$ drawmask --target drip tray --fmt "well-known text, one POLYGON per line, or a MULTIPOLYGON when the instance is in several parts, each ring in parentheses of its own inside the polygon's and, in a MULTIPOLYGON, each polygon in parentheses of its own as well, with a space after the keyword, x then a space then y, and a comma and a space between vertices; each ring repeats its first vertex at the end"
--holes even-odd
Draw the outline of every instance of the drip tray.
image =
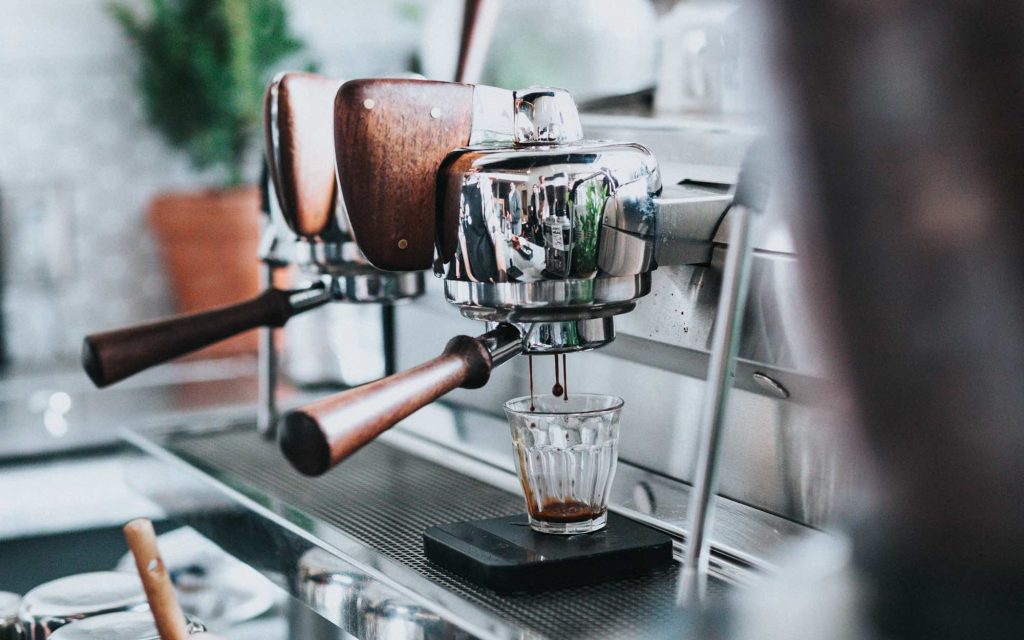
POLYGON ((672 566, 672 539, 665 534, 613 513, 602 530, 591 533, 564 536, 538 533, 530 529, 526 514, 478 521, 463 522, 431 527, 424 534, 425 553, 429 560, 500 593, 537 592, 643 576, 672 566))
MULTIPOLYGON (((501 594, 430 561, 424 551, 423 534, 429 527, 447 523, 481 520, 518 515, 523 509, 522 497, 384 443, 374 442, 319 479, 302 476, 289 467, 274 443, 265 442, 250 430, 165 436, 156 447, 148 447, 137 438, 136 443, 158 456, 178 458, 247 501, 273 511, 277 520, 287 521, 287 529, 302 528, 304 538, 332 539, 320 545, 337 551, 339 536, 353 543, 343 550, 366 565, 368 557, 385 575, 402 575, 401 586, 435 604, 454 619, 491 620, 492 637, 603 638, 646 637, 679 621, 674 602, 677 570, 665 570, 649 575, 535 593, 501 594), (402 567, 389 572, 392 562, 402 567), (514 633, 496 632, 500 628, 514 633)), ((275 548, 250 549, 246 554, 237 552, 244 536, 241 528, 212 532, 208 515, 183 519, 237 556, 253 565, 254 554, 268 561, 287 557, 283 542, 275 548)), ((714 599, 729 590, 725 583, 713 577, 709 584, 709 596, 714 599)))

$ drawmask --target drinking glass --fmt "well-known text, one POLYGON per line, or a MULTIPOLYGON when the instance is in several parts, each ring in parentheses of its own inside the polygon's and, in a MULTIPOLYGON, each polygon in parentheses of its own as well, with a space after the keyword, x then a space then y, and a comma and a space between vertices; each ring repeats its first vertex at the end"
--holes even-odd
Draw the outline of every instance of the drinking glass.
POLYGON ((567 535, 594 532, 604 527, 607 519, 607 501, 617 462, 620 416, 623 400, 616 396, 593 394, 575 394, 565 399, 560 396, 545 395, 520 397, 507 401, 504 406, 511 430, 517 468, 524 491, 531 529, 543 533, 567 535))

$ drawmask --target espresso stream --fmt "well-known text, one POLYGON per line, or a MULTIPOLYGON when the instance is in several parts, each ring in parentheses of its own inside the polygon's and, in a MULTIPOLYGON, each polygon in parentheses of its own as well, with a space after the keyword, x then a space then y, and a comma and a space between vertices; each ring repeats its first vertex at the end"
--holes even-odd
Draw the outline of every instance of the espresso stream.
MULTIPOLYGON (((537 520, 560 523, 571 523, 587 521, 601 516, 606 510, 576 500, 562 501, 552 498, 544 501, 539 507, 530 500, 527 500, 529 510, 532 517, 537 520)), ((567 403, 568 399, 567 364, 566 354, 556 355, 554 356, 555 370, 555 381, 551 392, 553 396, 561 396, 567 403)), ((530 393, 531 401, 530 410, 535 412, 533 364, 532 356, 528 356, 530 393)), ((521 477, 524 490, 527 496, 533 496, 532 488, 527 478, 521 477)), ((520 468, 526 468, 524 463, 520 468)))
MULTIPOLYGON (((561 354, 561 365, 560 367, 559 354, 554 354, 555 374, 555 380, 552 389, 551 394, 556 397, 561 396, 568 403, 569 397, 567 375, 567 358, 566 354, 561 354)), ((531 412, 536 410, 535 406, 534 377, 532 356, 528 356, 530 399, 530 410, 531 412)))

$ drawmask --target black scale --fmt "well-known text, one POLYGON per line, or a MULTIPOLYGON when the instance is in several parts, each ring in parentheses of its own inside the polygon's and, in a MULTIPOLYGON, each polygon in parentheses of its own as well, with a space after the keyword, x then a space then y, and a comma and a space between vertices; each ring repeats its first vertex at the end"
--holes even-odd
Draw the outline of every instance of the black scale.
POLYGON ((605 528, 597 532, 571 535, 541 534, 530 529, 526 514, 433 526, 424 531, 424 549, 429 560, 474 582, 500 593, 535 592, 564 587, 584 585, 651 574, 672 565, 672 538, 652 528, 610 512, 605 528))

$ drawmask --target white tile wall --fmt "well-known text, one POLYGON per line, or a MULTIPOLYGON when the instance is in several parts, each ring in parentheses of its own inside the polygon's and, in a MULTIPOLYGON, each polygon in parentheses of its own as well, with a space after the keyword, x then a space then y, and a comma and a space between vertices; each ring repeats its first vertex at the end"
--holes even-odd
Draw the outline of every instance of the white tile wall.
MULTIPOLYGON (((218 175, 195 173, 184 156, 168 148, 146 124, 134 85, 135 64, 130 46, 104 10, 105 0, 4 0, 4 19, 0 21, 0 240, 4 249, 6 289, 2 307, 7 323, 7 350, 15 360, 31 364, 77 357, 82 336, 90 331, 127 324, 167 313, 170 307, 156 250, 143 218, 148 201, 161 190, 216 186, 218 175)), ((366 3, 358 0, 289 0, 294 29, 307 40, 323 71, 347 78, 397 72, 406 69, 418 43, 419 31, 412 14, 423 0, 366 3)), ((145 7, 145 0, 129 0, 130 4, 145 7)))

